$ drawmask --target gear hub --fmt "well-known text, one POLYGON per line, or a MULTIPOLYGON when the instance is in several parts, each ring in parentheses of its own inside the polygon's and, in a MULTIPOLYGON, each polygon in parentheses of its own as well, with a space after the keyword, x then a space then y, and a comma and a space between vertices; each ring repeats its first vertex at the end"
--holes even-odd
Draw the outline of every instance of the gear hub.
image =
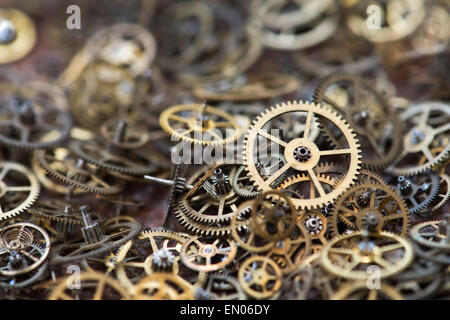
POLYGON ((17 33, 15 28, 13 24, 10 20, 4 19, 0 19, 0 44, 4 45, 9 44, 15 40, 17 36, 17 33))
POLYGON ((309 160, 311 157, 311 152, 307 147, 303 146, 298 146, 294 151, 294 157, 297 161, 301 162, 305 162, 309 160))

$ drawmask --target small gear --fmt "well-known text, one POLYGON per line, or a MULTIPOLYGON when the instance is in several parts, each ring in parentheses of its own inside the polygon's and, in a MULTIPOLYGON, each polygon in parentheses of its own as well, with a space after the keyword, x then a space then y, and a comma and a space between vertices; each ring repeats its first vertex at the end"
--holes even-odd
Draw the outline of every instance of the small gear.
MULTIPOLYGON (((362 150, 362 165, 372 169, 380 169, 389 166, 397 157, 401 151, 401 139, 402 125, 395 112, 392 112, 388 101, 374 89, 370 84, 359 77, 347 74, 334 74, 325 78, 318 84, 314 93, 314 102, 326 105, 330 105, 336 111, 342 113, 349 124, 356 131, 362 150), (332 90, 336 90, 336 87, 342 88, 349 96, 347 103, 343 104, 336 98, 332 90)), ((321 123, 323 129, 331 135, 330 129, 325 123, 321 123)), ((339 139, 331 139, 338 148, 341 144, 339 139)))
POLYGON ((50 148, 65 140, 69 136, 72 125, 72 119, 68 113, 51 104, 52 102, 40 97, 31 95, 27 97, 26 88, 13 87, 9 85, 1 84, 0 89, 1 96, 0 103, 0 142, 8 146, 24 150, 31 150, 41 148, 50 148))
POLYGON ((389 169, 391 173, 398 176, 402 175, 407 176, 420 174, 446 161, 450 153, 450 146, 449 139, 450 126, 449 122, 450 116, 450 105, 442 102, 421 102, 423 103, 413 104, 400 114, 400 121, 411 124, 409 131, 404 135, 403 144, 403 150, 397 159, 389 169), (421 154, 426 157, 425 161, 417 154, 421 154), (439 150, 436 154, 432 154, 432 150, 439 150))
POLYGON ((352 187, 339 197, 335 203, 329 222, 331 231, 334 236, 348 233, 350 231, 361 231, 367 228, 370 232, 388 231, 403 236, 407 236, 410 226, 410 217, 407 205, 400 196, 391 188, 385 184, 380 184, 377 182, 369 182, 365 183, 360 183, 352 187))
POLYGON ((381 279, 397 274, 409 266, 413 259, 413 249, 411 244, 405 239, 397 235, 387 232, 382 231, 375 233, 371 233, 366 236, 361 232, 354 232, 349 234, 338 236, 329 241, 323 250, 321 260, 324 268, 331 273, 338 276, 346 279, 359 280, 366 280, 373 274, 367 271, 368 266, 374 265, 380 267, 379 274, 381 279))
POLYGON ((38 181, 34 174, 26 167, 16 162, 0 162, 0 220, 10 218, 21 213, 30 207, 36 200, 40 192, 40 186, 38 181))
POLYGON ((233 142, 241 136, 242 130, 234 117, 227 113, 219 109, 207 105, 195 104, 189 104, 185 105, 177 105, 166 109, 161 113, 159 121, 161 128, 174 138, 193 143, 208 145, 223 145, 233 142), (230 129, 234 130, 231 136, 227 136, 224 131, 230 131, 230 129))
POLYGON ((398 194, 402 196, 410 207, 409 212, 413 214, 421 213, 431 205, 438 194, 439 190, 439 176, 432 172, 426 172, 420 175, 408 177, 400 176, 397 179, 397 184, 394 188, 397 190, 398 194))

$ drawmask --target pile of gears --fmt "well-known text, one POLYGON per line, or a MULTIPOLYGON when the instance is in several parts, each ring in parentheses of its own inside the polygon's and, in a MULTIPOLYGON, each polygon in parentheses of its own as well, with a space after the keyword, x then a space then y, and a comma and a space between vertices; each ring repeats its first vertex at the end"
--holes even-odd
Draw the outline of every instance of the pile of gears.
POLYGON ((4 299, 199 299, 450 299, 450 173, 449 2, 444 0, 402 0, 380 1, 352 0, 153 1, 80 1, 82 30, 65 30, 65 21, 50 21, 49 9, 65 14, 65 1, 17 1, 0 9, 0 296, 4 299), (95 5, 107 11, 98 20, 95 5), (95 21, 102 27, 88 33, 95 21))

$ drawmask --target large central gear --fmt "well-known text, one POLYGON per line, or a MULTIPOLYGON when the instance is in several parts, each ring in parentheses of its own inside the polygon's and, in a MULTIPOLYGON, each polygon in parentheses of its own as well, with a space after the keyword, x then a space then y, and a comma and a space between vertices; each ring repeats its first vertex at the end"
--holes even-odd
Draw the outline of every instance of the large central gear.
POLYGON ((290 172, 286 177, 297 175, 301 172, 307 173, 315 186, 309 195, 303 198, 293 199, 294 205, 298 208, 307 209, 320 208, 333 201, 353 184, 357 177, 360 167, 360 153, 358 141, 352 130, 338 114, 330 109, 317 104, 299 101, 284 103, 271 108, 259 116, 249 130, 245 140, 244 155, 244 162, 250 178, 260 190, 267 191, 278 188, 274 183, 283 175, 290 172), (281 151, 285 161, 283 166, 269 176, 261 175, 259 156, 256 147, 263 137, 285 150, 281 151), (330 155, 344 160, 347 171, 343 176, 340 184, 333 188, 326 190, 319 180, 315 170, 321 163, 326 162, 330 155), (321 121, 330 123, 345 137, 346 143, 339 149, 331 149, 327 146, 318 145, 315 141, 320 141, 320 136, 314 141, 309 137, 313 121, 317 118, 321 121), (299 137, 284 141, 285 137, 276 137, 268 132, 272 128, 271 123, 276 119, 287 114, 294 116, 305 114, 305 124, 303 132, 299 137), (309 153, 299 161, 297 156, 298 150, 303 150, 308 148, 309 153))

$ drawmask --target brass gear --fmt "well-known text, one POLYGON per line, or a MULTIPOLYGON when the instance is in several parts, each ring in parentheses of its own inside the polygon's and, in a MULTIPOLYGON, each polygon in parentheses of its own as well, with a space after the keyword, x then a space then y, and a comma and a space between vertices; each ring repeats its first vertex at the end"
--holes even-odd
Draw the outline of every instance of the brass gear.
POLYGON ((450 105, 442 102, 432 102, 434 101, 415 104, 407 108, 400 116, 400 120, 407 123, 412 122, 412 126, 408 132, 404 135, 402 152, 389 170, 393 174, 398 176, 403 175, 416 175, 426 171, 444 162, 448 159, 450 152, 450 125, 449 121, 450 117, 450 105), (415 155, 420 152, 427 158, 425 162, 420 158, 415 155), (432 155, 432 150, 437 150, 437 154, 432 155))
POLYGON ((273 189, 272 183, 284 173, 290 169, 297 171, 307 171, 317 190, 320 195, 319 197, 300 199, 293 199, 293 202, 296 207, 303 209, 312 209, 322 207, 333 201, 343 192, 353 184, 359 170, 360 162, 360 155, 359 146, 355 135, 350 128, 340 116, 335 112, 327 108, 314 103, 304 102, 288 102, 274 107, 261 114, 253 124, 246 135, 244 153, 244 162, 250 178, 260 190, 267 191, 273 189), (259 135, 273 141, 284 148, 284 157, 287 163, 267 180, 263 180, 256 166, 257 159, 255 159, 255 144, 259 135), (336 150, 321 150, 314 142, 309 140, 309 132, 313 114, 333 123, 342 133, 346 138, 348 142, 348 147, 336 150), (337 188, 326 194, 318 179, 314 169, 322 158, 330 155, 341 156, 349 155, 348 171, 340 184, 337 188), (296 113, 294 112, 307 113, 305 130, 302 138, 296 138, 288 142, 282 140, 272 136, 262 129, 264 126, 278 116, 288 113, 296 113), (294 153, 298 150, 301 155, 300 147, 305 147, 311 151, 311 158, 305 161, 297 161, 294 157, 294 153))
POLYGON ((225 238, 207 237, 195 237, 185 241, 180 251, 181 261, 189 268, 193 270, 209 272, 219 270, 233 261, 237 252, 237 247, 234 241, 225 238))
POLYGON ((276 294, 281 287, 282 281, 282 272, 276 263, 268 257, 258 256, 252 256, 244 261, 240 267, 239 266, 238 278, 243 290, 249 295, 257 299, 266 299, 276 294))
MULTIPOLYGON (((386 167, 392 163, 401 152, 401 139, 402 125, 395 112, 393 112, 387 100, 380 94, 367 82, 363 78, 348 74, 333 74, 323 79, 317 86, 314 93, 314 102, 324 105, 330 105, 334 110, 343 114, 350 126, 357 134, 362 150, 362 165, 372 169, 381 169, 386 167), (333 91, 330 95, 330 90, 342 86, 349 97, 345 103, 340 103, 335 99, 333 91), (353 96, 346 92, 353 88, 353 96), (388 145, 388 150, 383 146, 388 145)), ((322 128, 328 132, 328 128, 322 123, 322 128)), ((334 140, 338 147, 340 146, 340 140, 334 140)))
POLYGON ((36 200, 40 192, 40 185, 35 175, 26 167, 16 162, 0 162, 0 220, 7 219, 21 213, 32 205, 36 200), (19 177, 21 180, 16 181, 19 177))
POLYGON ((36 150, 34 155, 39 164, 48 174, 69 185, 87 192, 91 192, 104 195, 117 194, 122 190, 122 186, 118 180, 101 171, 93 165, 84 163, 84 161, 76 156, 67 148, 56 148, 52 150, 36 150), (107 177, 110 181, 105 181, 107 177))
POLYGON ((374 219, 371 226, 371 231, 377 232, 386 231, 403 236, 407 236, 410 226, 410 217, 408 208, 405 202, 393 189, 386 185, 375 182, 359 183, 352 187, 340 196, 334 204, 334 208, 329 219, 331 233, 335 236, 345 234, 350 231, 361 231, 366 228, 365 219, 374 219))
POLYGON ((331 300, 376 300, 380 299, 385 300, 403 300, 402 295, 393 287, 387 284, 381 284, 380 288, 369 289, 366 282, 359 282, 344 284, 331 298, 331 300))
POLYGON ((40 266, 45 262, 50 251, 50 239, 46 231, 42 228, 31 223, 14 223, 0 229, 0 239, 1 243, 0 254, 2 256, 0 267, 0 274, 4 276, 14 276, 28 273, 34 270, 40 266), (6 259, 5 255, 10 255, 6 259))
POLYGON ((4 84, 0 84, 0 93, 1 97, 0 102, 2 106, 0 110, 0 143, 10 147, 25 150, 32 150, 40 148, 50 148, 62 142, 69 137, 70 132, 72 125, 72 119, 69 113, 52 104, 47 97, 40 96, 26 88, 4 84))
POLYGON ((321 260, 323 267, 329 272, 342 278, 356 280, 367 280, 372 274, 365 269, 369 266, 374 264, 380 268, 379 275, 381 279, 392 276, 400 272, 409 266, 413 259, 413 247, 407 240, 397 235, 387 232, 382 231, 377 233, 371 233, 366 237, 360 232, 355 232, 345 235, 338 236, 329 241, 322 251, 321 260), (400 250, 397 255, 391 252, 400 250))
POLYGON ((170 273, 152 273, 136 284, 133 297, 134 300, 194 300, 195 287, 183 278, 176 274, 170 273))
POLYGON ((236 120, 233 116, 219 109, 207 105, 195 104, 187 104, 183 105, 176 105, 166 109, 160 114, 159 122, 162 129, 175 138, 192 143, 207 145, 223 145, 233 142, 241 136, 242 130, 236 120), (224 134, 224 129, 233 129, 233 134, 228 137, 224 134), (210 139, 215 138, 211 140, 205 140, 205 135, 210 139))
POLYGON ((109 299, 113 298, 117 299, 117 296, 121 299, 129 299, 131 298, 126 289, 122 287, 118 281, 102 273, 91 271, 81 273, 79 278, 81 289, 81 297, 71 296, 75 293, 73 289, 69 284, 74 285, 70 280, 73 276, 62 278, 58 285, 52 290, 48 298, 50 300, 76 300, 76 298, 84 300, 96 300, 109 299), (110 296, 114 292, 116 296, 110 296), (85 295, 89 294, 89 296, 85 295))

